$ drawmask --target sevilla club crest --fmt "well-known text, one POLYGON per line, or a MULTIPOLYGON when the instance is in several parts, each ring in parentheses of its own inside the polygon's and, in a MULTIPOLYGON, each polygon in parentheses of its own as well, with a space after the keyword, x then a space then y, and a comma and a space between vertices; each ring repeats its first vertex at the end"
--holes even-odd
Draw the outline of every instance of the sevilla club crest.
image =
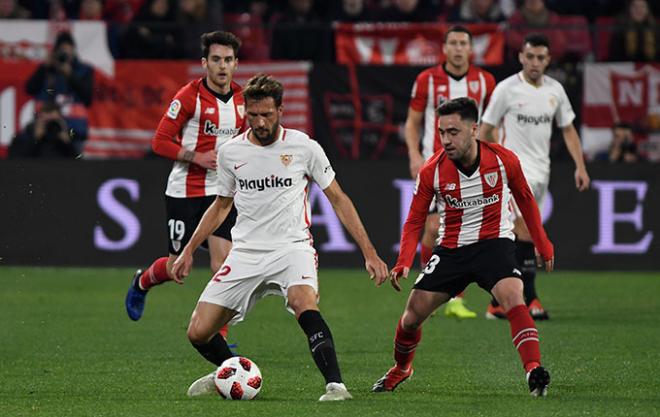
POLYGON ((472 81, 468 82, 468 87, 470 91, 472 94, 476 94, 479 90, 479 81, 477 80, 472 81))
POLYGON ((285 167, 288 167, 291 162, 292 162, 293 156, 294 155, 290 155, 282 154, 280 155, 281 161, 285 167))

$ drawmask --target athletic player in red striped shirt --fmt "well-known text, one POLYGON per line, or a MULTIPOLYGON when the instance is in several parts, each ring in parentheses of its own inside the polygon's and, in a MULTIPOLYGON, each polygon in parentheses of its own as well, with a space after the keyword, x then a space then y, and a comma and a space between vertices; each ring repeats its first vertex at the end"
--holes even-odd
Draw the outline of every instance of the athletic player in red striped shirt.
POLYGON ((473 282, 492 294, 504 308, 509 321, 514 345, 519 354, 526 373, 531 395, 544 396, 550 379, 548 372, 541 365, 538 332, 524 302, 521 273, 516 262, 513 227, 509 214, 509 202, 513 194, 547 271, 552 271, 554 263, 554 249, 543 228, 537 206, 515 154, 499 145, 477 141, 478 107, 471 98, 458 98, 438 106, 438 128, 443 148, 425 163, 419 173, 409 214, 404 226, 397 263, 390 273, 391 284, 400 291, 399 279, 408 275, 431 201, 435 198, 440 218, 439 238, 429 262, 416 281, 396 330, 394 355, 396 363, 372 388, 373 392, 391 391, 413 373, 412 363, 416 348, 421 338, 421 326, 432 312, 473 282))
MULTIPOLYGON (((174 161, 169 177, 166 191, 167 227, 169 246, 169 256, 156 259, 148 269, 137 271, 127 294, 125 303, 128 315, 133 320, 139 320, 142 315, 147 291, 152 287, 173 279, 172 264, 188 242, 206 210, 216 198, 217 188, 217 149, 245 128, 245 106, 240 86, 232 81, 238 62, 236 58, 241 41, 231 33, 217 31, 202 35, 202 65, 206 72, 206 76, 188 83, 177 92, 167 111, 162 117, 152 142, 154 153, 174 161)), ((207 239, 212 271, 217 271, 224 261, 231 247, 231 230, 236 220, 236 212, 234 208, 223 224, 207 239)))
MULTIPOLYGON (((470 97, 476 101, 480 117, 483 112, 495 87, 495 78, 488 72, 469 63, 472 50, 472 34, 463 26, 454 26, 447 31, 444 38, 443 51, 447 58, 443 64, 426 69, 417 76, 412 92, 405 128, 405 138, 409 153, 411 178, 415 178, 420 168, 425 161, 441 148, 440 139, 437 130, 436 108, 445 101, 460 97, 470 97)), ((421 243, 421 261, 422 267, 427 264, 437 237, 439 215, 433 208, 428 215, 421 243)), ((445 315, 458 318, 475 318, 476 314, 465 307, 461 294, 446 304, 445 315)))

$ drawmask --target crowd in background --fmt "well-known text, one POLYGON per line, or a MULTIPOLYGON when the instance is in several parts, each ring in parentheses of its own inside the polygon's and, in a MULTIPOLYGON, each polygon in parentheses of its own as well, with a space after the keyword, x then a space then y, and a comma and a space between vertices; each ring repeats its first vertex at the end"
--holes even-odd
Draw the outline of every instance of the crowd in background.
MULTIPOLYGON (((56 0, 0 0, 0 19, 103 20, 108 24, 108 43, 116 59, 199 59, 199 36, 205 32, 222 29, 236 33, 244 42, 239 57, 244 60, 267 60, 272 59, 334 61, 333 22, 416 22, 493 23, 506 25, 506 55, 513 63, 524 36, 531 31, 546 33, 553 47, 553 62, 580 62, 594 58, 613 61, 660 62, 660 32, 654 16, 660 8, 646 0, 328 0, 56 0), (576 50, 580 33, 595 41, 593 47, 606 50, 594 54, 590 43, 587 51, 576 50)), ((87 135, 86 111, 91 102, 91 66, 78 61, 72 37, 67 36, 55 42, 55 49, 28 82, 27 89, 29 94, 42 101, 44 94, 66 96, 76 111, 72 113, 70 104, 64 117, 59 105, 63 100, 55 100, 37 111, 34 121, 17 136, 10 153, 14 156, 74 156, 80 154, 87 135)), ((614 162, 636 162, 642 159, 635 144, 633 127, 618 124, 613 130, 611 149, 594 158, 614 162)))
MULTIPOLYGON (((330 61, 334 59, 332 44, 332 22, 426 22, 501 23, 508 24, 507 45, 510 52, 516 51, 526 31, 543 29, 558 48, 567 48, 566 30, 584 30, 586 35, 602 40, 596 48, 606 49, 597 58, 615 61, 631 60, 645 62, 660 60, 658 45, 660 38, 652 3, 645 0, 348 0, 60 0, 41 1, 33 0, 0 0, 0 19, 17 18, 61 20, 105 20, 109 25, 109 43, 115 58, 165 59, 198 58, 197 42, 201 33, 219 28, 236 32, 243 38, 252 40, 242 52, 242 59, 308 59, 330 61)), ((562 59, 566 52, 561 49, 553 52, 555 58, 562 59)))

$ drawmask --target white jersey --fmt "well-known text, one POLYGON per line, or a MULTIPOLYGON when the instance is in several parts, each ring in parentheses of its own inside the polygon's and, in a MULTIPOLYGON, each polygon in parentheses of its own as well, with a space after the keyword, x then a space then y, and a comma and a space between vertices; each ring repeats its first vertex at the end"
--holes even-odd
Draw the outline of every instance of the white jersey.
POLYGON ((308 202, 309 188, 313 180, 323 189, 327 188, 335 178, 335 174, 321 146, 307 135, 299 131, 281 127, 276 141, 268 146, 254 145, 248 138, 249 130, 221 146, 218 153, 218 196, 233 197, 238 214, 236 223, 232 230, 233 248, 268 250, 274 250, 286 245, 308 241, 311 245, 312 237, 309 229, 311 225, 311 209, 308 202))
POLYGON ((503 127, 504 133, 500 142, 505 147, 513 151, 520 159, 524 174, 529 182, 535 182, 548 183, 550 172, 550 140, 552 132, 552 120, 556 119, 558 126, 563 128, 572 123, 575 117, 571 104, 562 85, 551 77, 544 75, 540 86, 536 87, 525 81, 521 72, 502 80, 496 87, 481 121, 497 127, 503 119, 503 127))

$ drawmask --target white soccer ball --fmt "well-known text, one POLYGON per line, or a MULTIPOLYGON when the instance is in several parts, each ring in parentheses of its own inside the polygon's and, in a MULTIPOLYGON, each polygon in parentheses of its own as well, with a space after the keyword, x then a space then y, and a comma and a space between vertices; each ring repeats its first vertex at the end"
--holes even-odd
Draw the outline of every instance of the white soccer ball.
POLYGON ((233 400, 251 400, 259 393, 262 385, 262 378, 260 370, 255 363, 248 359, 243 357, 232 357, 223 362, 220 367, 216 370, 214 377, 214 382, 219 393, 223 398, 233 400))

